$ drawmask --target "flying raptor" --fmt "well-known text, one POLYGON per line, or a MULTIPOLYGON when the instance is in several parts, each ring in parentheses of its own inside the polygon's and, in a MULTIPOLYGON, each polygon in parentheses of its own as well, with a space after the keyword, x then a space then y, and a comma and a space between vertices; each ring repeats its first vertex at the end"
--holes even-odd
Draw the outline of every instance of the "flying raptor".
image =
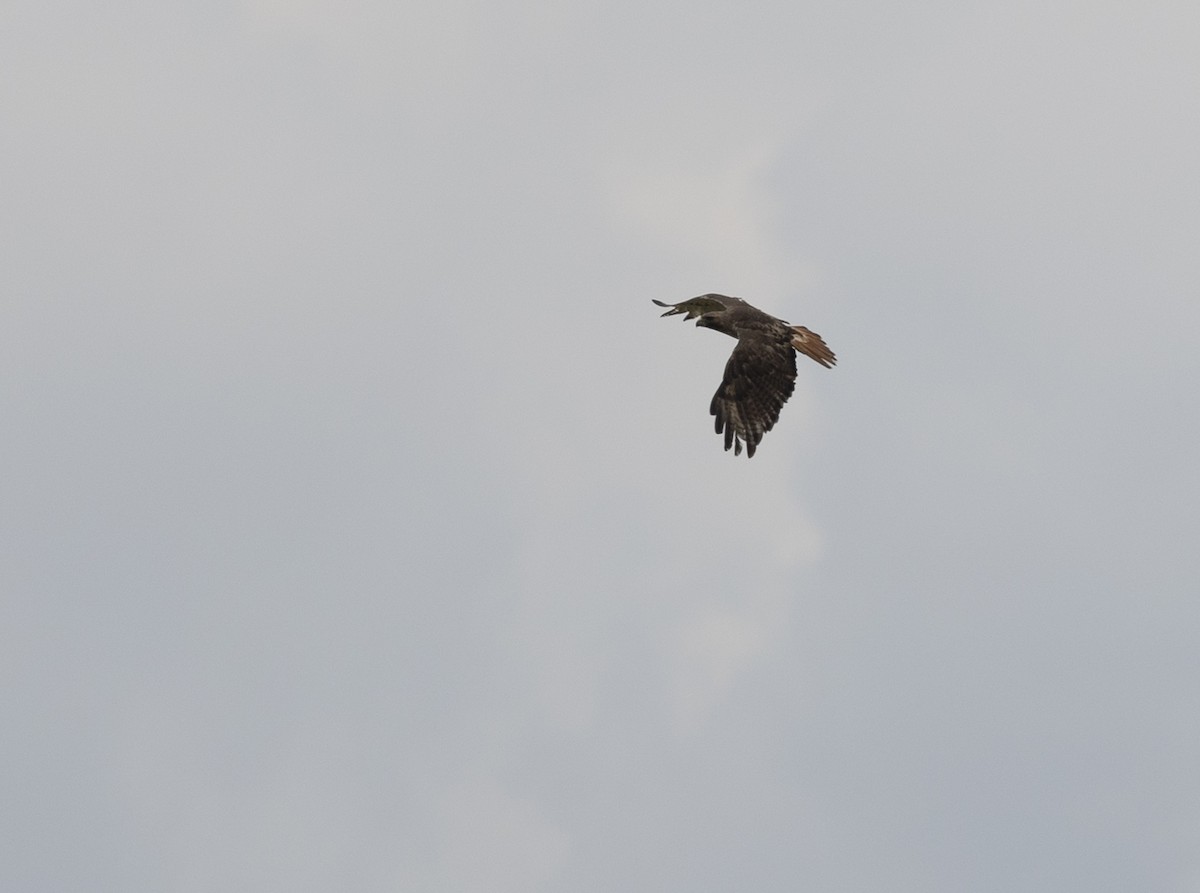
POLYGON ((748 458, 752 457, 765 432, 774 427, 784 404, 793 392, 797 373, 795 351, 803 353, 827 368, 836 364, 836 357, 819 335, 802 326, 794 326, 756 308, 739 298, 715 294, 707 294, 675 304, 668 304, 652 299, 657 306, 669 308, 662 316, 686 314, 686 319, 698 318, 695 325, 711 328, 736 338, 737 343, 725 367, 723 379, 711 402, 710 412, 715 418, 715 431, 724 434, 725 451, 732 448, 740 456, 744 439, 748 458))

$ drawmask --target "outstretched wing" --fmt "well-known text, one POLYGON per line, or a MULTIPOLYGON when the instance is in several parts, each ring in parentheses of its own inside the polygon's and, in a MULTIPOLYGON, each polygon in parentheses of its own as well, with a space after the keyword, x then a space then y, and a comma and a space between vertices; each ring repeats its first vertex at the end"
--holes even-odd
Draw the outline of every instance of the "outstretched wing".
POLYGON ((655 299, 651 299, 654 304, 669 309, 661 315, 663 317, 681 314, 686 314, 686 319, 691 319, 706 313, 722 311, 728 308, 726 303, 708 295, 694 298, 675 304, 668 304, 655 299))
POLYGON ((725 367, 724 377, 711 402, 710 412, 715 418, 715 429, 718 434, 724 433, 724 444, 726 451, 733 447, 736 455, 740 455, 744 440, 748 457, 752 457, 765 432, 771 430, 778 419, 782 408, 793 392, 797 373, 794 349, 788 335, 752 331, 745 332, 739 340, 725 367))

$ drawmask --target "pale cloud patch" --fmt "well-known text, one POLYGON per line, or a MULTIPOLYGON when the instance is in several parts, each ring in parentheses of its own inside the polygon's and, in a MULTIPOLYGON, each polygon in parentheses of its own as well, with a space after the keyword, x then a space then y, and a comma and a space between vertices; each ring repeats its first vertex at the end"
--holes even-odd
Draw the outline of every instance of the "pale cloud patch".
POLYGON ((571 848, 568 834, 544 816, 535 802, 515 795, 492 778, 467 778, 445 792, 437 810, 436 818, 442 842, 435 876, 429 879, 441 888, 473 893, 498 893, 546 889, 565 863, 571 848))
POLYGON ((812 279, 814 274, 796 257, 779 250, 773 238, 773 203, 767 191, 767 178, 778 156, 775 140, 751 140, 716 157, 689 157, 639 158, 637 164, 621 164, 610 167, 608 193, 611 212, 620 224, 670 251, 685 257, 718 288, 753 297, 756 293, 777 294, 794 289, 812 279))
POLYGON ((701 725, 716 706, 726 698, 737 680, 769 646, 771 634, 767 620, 717 608, 710 608, 685 621, 672 633, 669 648, 672 718, 677 731, 688 732, 701 725))
POLYGON ((753 485, 740 493, 734 487, 725 497, 728 505, 755 504, 757 516, 737 533, 724 528, 720 535, 708 534, 701 552, 681 548, 680 575, 672 589, 681 597, 675 622, 664 630, 660 645, 666 663, 665 678, 673 724, 679 733, 689 733, 701 727, 731 697, 739 683, 789 635, 791 611, 803 569, 819 560, 824 548, 823 537, 817 525, 787 495, 775 497, 753 485), (707 593, 705 605, 691 606, 689 593, 707 593))
POLYGON ((360 111, 403 110, 405 117, 436 129, 451 122, 484 75, 488 37, 484 18, 470 1, 439 4, 336 3, 325 0, 305 0, 295 3, 272 0, 245 0, 242 7, 242 26, 253 39, 289 46, 315 62, 318 70, 335 85, 342 100, 358 107, 360 111))
POLYGON ((512 84, 512 70, 523 60, 535 60, 577 40, 591 11, 575 3, 559 8, 532 4, 497 7, 471 0, 450 0, 444 3, 336 2, 329 0, 304 0, 295 4, 281 0, 243 0, 241 19, 246 32, 269 41, 285 43, 315 60, 339 88, 340 98, 372 118, 390 118, 397 113, 423 137, 460 126, 464 118, 490 112, 497 101, 505 103, 512 99, 508 92, 492 95, 500 84, 512 84))

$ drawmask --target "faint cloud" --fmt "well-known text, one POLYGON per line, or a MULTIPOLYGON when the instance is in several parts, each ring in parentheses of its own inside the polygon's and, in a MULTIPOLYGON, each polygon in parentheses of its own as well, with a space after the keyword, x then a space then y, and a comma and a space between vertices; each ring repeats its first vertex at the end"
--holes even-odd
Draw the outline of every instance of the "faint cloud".
POLYGON ((739 677, 746 671, 752 662, 770 648, 771 635, 765 619, 741 615, 731 611, 712 608, 684 622, 672 635, 671 652, 671 700, 676 727, 682 731, 690 731, 702 724, 708 716, 727 696, 739 677))
POLYGON ((773 204, 766 190, 766 179, 777 155, 777 141, 767 137, 747 140, 745 144, 688 161, 675 157, 657 159, 638 157, 635 164, 621 163, 610 167, 609 192, 612 213, 627 226, 660 245, 684 255, 694 255, 700 271, 710 268, 717 281, 733 284, 722 287, 750 293, 758 289, 781 290, 785 282, 798 276, 793 259, 780 257, 772 242, 773 204))
POLYGON ((320 69, 338 85, 342 99, 356 104, 381 103, 393 109, 399 101, 406 115, 419 114, 423 120, 442 122, 452 113, 445 104, 464 101, 486 72, 487 28, 476 5, 466 0, 435 5, 391 4, 367 2, 336 3, 325 0, 305 0, 295 3, 278 0, 244 0, 242 20, 249 32, 295 45, 319 64, 320 69))
POLYGON ((533 801, 512 794, 492 778, 474 778, 460 782, 446 793, 440 805, 438 819, 441 829, 442 848, 436 877, 443 889, 484 893, 523 892, 544 888, 563 866, 570 850, 569 836, 544 816, 533 801))

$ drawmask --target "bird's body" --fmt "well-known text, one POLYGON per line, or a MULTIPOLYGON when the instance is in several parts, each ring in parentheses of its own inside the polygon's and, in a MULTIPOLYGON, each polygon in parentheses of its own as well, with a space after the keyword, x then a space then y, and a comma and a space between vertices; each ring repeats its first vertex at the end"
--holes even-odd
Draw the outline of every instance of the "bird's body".
POLYGON ((662 316, 685 314, 687 319, 697 318, 697 325, 714 329, 736 338, 738 342, 726 365, 723 379, 712 400, 709 411, 715 418, 716 432, 724 435, 725 450, 733 448, 736 456, 741 453, 744 439, 748 457, 752 457, 764 433, 774 427, 784 404, 793 392, 797 372, 794 352, 800 351, 825 367, 836 365, 836 357, 817 334, 802 326, 794 326, 754 307, 741 299, 717 294, 707 294, 672 305, 653 300, 658 306, 670 308, 662 316))

